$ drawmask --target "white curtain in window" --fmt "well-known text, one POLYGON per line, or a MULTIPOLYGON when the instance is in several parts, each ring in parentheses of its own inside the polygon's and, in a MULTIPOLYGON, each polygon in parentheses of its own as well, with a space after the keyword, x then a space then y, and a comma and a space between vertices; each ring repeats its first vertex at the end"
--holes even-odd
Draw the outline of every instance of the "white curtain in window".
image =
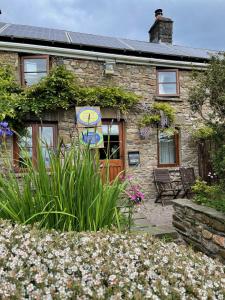
POLYGON ((174 164, 176 161, 176 153, 174 136, 170 137, 168 137, 162 133, 160 133, 159 136, 159 160, 160 164, 174 164))

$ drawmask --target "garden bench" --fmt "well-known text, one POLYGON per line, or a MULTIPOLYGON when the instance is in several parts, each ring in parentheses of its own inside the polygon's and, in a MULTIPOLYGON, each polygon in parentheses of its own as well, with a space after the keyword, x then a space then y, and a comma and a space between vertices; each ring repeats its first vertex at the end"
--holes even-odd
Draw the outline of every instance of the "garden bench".
POLYGON ((163 197, 169 196, 173 198, 173 199, 177 198, 177 197, 182 189, 179 186, 180 180, 171 180, 170 174, 169 173, 169 169, 163 169, 159 168, 161 169, 154 169, 153 172, 155 187, 156 185, 157 194, 156 198, 155 203, 158 203, 160 199, 163 206, 164 205, 164 201, 163 197))
POLYGON ((191 167, 186 168, 182 167, 178 170, 180 171, 181 180, 183 188, 184 194, 182 196, 183 199, 186 195, 186 197, 189 198, 189 196, 193 194, 191 187, 195 184, 196 178, 195 174, 194 169, 195 168, 191 167))

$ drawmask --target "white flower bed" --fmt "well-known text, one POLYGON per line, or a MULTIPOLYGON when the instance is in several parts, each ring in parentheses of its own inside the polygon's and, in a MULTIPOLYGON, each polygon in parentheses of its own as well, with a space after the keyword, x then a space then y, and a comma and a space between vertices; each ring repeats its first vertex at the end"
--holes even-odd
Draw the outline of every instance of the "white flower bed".
POLYGON ((128 299, 225 299, 225 268, 222 264, 199 253, 195 253, 190 249, 184 246, 179 246, 174 243, 165 243, 143 235, 119 234, 106 232, 92 233, 60 233, 53 231, 41 231, 18 225, 14 227, 8 222, 0 221, 0 299, 128 299))

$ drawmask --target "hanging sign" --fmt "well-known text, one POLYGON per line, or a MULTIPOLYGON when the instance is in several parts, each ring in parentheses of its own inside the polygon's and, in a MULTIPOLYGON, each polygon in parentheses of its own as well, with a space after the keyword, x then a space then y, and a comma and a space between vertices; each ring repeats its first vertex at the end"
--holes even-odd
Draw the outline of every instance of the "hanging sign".
POLYGON ((101 117, 100 108, 98 107, 77 107, 76 110, 76 116, 78 127, 80 126, 83 127, 93 127, 101 125, 101 117))
POLYGON ((92 148, 103 148, 104 144, 102 130, 101 116, 100 107, 91 107, 88 106, 84 107, 76 107, 76 116, 77 126, 79 134, 79 139, 82 145, 88 145, 92 148))
POLYGON ((98 148, 102 146, 103 144, 103 136, 102 131, 92 128, 87 128, 80 132, 80 139, 81 143, 85 145, 89 145, 92 148, 98 148))

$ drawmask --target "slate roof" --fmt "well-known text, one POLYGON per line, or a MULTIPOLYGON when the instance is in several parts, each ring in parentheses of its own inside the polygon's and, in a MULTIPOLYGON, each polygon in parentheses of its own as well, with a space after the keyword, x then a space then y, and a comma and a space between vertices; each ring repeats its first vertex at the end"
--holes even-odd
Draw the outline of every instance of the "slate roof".
POLYGON ((210 56, 217 53, 216 51, 173 45, 161 43, 149 43, 151 42, 133 40, 122 38, 109 37, 97 35, 74 32, 62 30, 40 27, 24 25, 10 24, 0 22, 0 41, 7 41, 22 42, 41 45, 46 45, 46 44, 70 48, 75 48, 87 50, 106 52, 113 52, 113 51, 128 55, 133 55, 154 57, 156 55, 166 57, 168 56, 182 60, 206 60, 210 58, 210 56))

